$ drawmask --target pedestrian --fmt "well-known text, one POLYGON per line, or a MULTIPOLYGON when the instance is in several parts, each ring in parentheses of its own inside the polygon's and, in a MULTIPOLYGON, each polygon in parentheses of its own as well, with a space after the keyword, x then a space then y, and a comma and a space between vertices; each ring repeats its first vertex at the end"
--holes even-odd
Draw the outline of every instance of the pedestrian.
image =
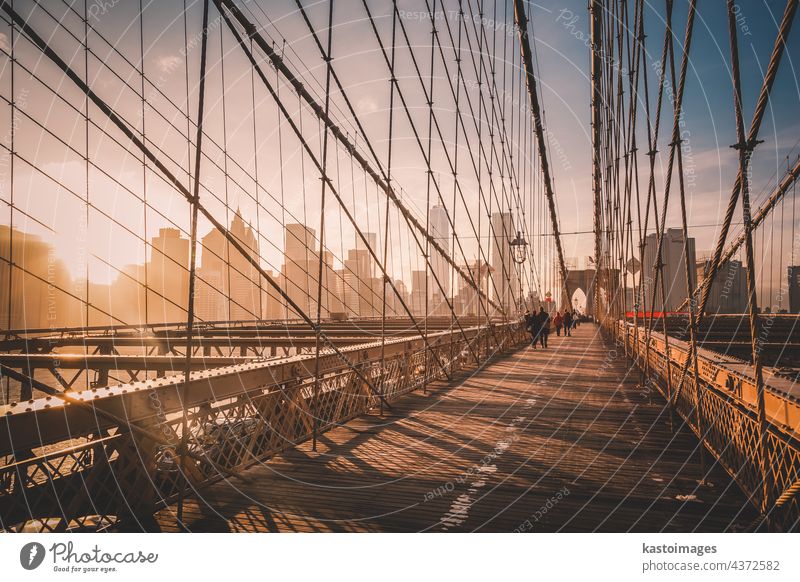
POLYGON ((549 334, 550 318, 549 314, 545 312, 544 308, 540 305, 540 310, 537 315, 538 323, 538 337, 540 341, 541 347, 546 348, 548 347, 548 338, 549 334))
POLYGON ((573 323, 573 317, 572 313, 568 310, 566 310, 563 317, 565 336, 571 336, 571 330, 573 323))
POLYGON ((561 329, 564 322, 563 318, 559 311, 557 311, 553 319, 553 323, 556 329, 557 335, 558 336, 560 336, 561 329))
POLYGON ((534 350, 536 348, 536 344, 538 332, 538 320, 536 315, 532 314, 528 311, 525 315, 525 327, 531 335, 531 346, 534 350))

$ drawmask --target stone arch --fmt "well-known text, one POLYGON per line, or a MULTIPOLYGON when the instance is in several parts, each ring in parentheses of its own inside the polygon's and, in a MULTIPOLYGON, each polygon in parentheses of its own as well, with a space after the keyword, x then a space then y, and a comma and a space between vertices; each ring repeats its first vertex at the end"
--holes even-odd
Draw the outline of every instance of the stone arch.
POLYGON ((582 270, 569 270, 567 273, 567 286, 573 295, 569 298, 572 302, 575 291, 580 290, 586 295, 586 303, 585 314, 590 316, 594 314, 594 292, 596 271, 593 269, 584 269, 582 270))

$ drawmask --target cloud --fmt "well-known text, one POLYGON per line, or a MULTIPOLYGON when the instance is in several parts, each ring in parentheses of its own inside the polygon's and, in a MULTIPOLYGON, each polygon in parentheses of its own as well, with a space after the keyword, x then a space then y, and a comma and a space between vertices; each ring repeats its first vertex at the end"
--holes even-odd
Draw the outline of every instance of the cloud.
POLYGON ((367 113, 367 114, 376 112, 378 110, 378 106, 375 100, 371 97, 361 97, 357 103, 357 109, 359 113, 367 113))
POLYGON ((158 67, 164 72, 170 72, 174 70, 178 67, 183 63, 183 59, 176 55, 169 55, 161 57, 157 60, 158 67))
POLYGON ((5 33, 0 33, 0 49, 1 49, 6 52, 10 53, 11 48, 10 45, 8 37, 5 33))

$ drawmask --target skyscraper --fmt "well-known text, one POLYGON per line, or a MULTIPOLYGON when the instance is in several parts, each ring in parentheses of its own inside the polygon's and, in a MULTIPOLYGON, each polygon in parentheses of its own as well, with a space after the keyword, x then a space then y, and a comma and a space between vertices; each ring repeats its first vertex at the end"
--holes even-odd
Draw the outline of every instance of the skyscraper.
MULTIPOLYGON (((261 306, 262 296, 260 285, 260 273, 248 258, 231 246, 226 237, 218 229, 213 229, 201 239, 201 264, 197 271, 199 278, 195 295, 197 316, 208 321, 223 319, 238 320, 259 319, 263 317, 261 306)), ((245 223, 238 208, 229 228, 231 234, 247 251, 250 258, 259 261, 258 241, 253 229, 245 223)))
MULTIPOLYGON (((746 268, 739 260, 729 260, 719 269, 711 288, 706 308, 706 313, 746 313, 747 307, 746 268)), ((710 261, 706 260, 697 263, 697 279, 699 285, 703 282, 705 272, 710 261)))
MULTIPOLYGON (((663 306, 667 311, 675 310, 683 303, 687 296, 686 268, 684 253, 684 242, 682 228, 669 228, 664 235, 663 240, 661 258, 666 296, 664 297, 663 306)), ((654 270, 656 265, 657 251, 657 238, 655 233, 646 236, 643 269, 641 273, 642 278, 642 288, 645 293, 646 306, 654 311, 661 311, 662 305, 661 280, 659 279, 656 296, 655 305, 651 304, 653 300, 653 284, 655 280, 654 270)), ((688 240, 690 272, 690 288, 694 289, 696 285, 696 264, 695 241, 691 236, 688 240)))
POLYGON ((412 274, 411 311, 416 315, 420 315, 424 316, 426 311, 426 279, 427 271, 423 270, 414 270, 412 274))
MULTIPOLYGON (((257 268, 241 253, 231 248, 230 257, 230 276, 231 320, 261 319, 260 275, 257 268)), ((238 208, 230 225, 230 232, 248 252, 250 258, 260 261, 256 234, 249 224, 246 225, 238 208)))
POLYGON ((148 322, 179 322, 187 319, 189 276, 189 240, 180 236, 180 230, 173 228, 160 228, 158 236, 152 238, 151 258, 147 273, 149 294, 148 301, 148 322))
POLYGON ((493 292, 495 300, 511 315, 515 310, 519 294, 519 279, 517 271, 517 266, 513 259, 510 243, 515 235, 512 216, 510 212, 492 214, 491 257, 493 292))
MULTIPOLYGON (((442 303, 442 288, 446 297, 450 297, 451 292, 450 267, 444 256, 435 249, 431 249, 431 269, 441 284, 441 289, 433 278, 429 282, 429 293, 435 305, 442 303)), ((429 209, 429 231, 435 240, 448 255, 450 252, 450 244, 451 232, 446 209, 440 205, 435 205, 429 209)))
MULTIPOLYGON (((316 312, 318 257, 316 250, 316 237, 315 230, 298 223, 290 223, 285 225, 284 240, 284 259, 283 272, 286 294, 308 315, 315 318, 316 312)), ((298 315, 290 312, 289 317, 298 317, 298 315)))

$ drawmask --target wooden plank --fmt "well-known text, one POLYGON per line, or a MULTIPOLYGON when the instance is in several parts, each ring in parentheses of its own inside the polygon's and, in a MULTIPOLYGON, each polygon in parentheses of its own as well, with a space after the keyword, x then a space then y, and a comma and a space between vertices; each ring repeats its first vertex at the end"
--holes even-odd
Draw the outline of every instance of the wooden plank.
MULTIPOLYGON (((697 441, 654 393, 644 394, 637 385, 639 373, 627 365, 621 352, 603 341, 595 326, 583 324, 571 338, 551 337, 548 350, 524 349, 496 359, 480 371, 450 384, 430 385, 428 394, 413 393, 399 401, 390 416, 364 416, 321 435, 316 453, 308 443, 248 471, 251 483, 234 480, 217 483, 186 503, 183 516, 190 531, 513 531, 520 528, 535 531, 722 531, 742 528, 756 517, 754 511, 724 471, 712 465, 702 486, 697 441)), ((164 532, 177 529, 174 506, 157 514, 158 524, 164 532)))

